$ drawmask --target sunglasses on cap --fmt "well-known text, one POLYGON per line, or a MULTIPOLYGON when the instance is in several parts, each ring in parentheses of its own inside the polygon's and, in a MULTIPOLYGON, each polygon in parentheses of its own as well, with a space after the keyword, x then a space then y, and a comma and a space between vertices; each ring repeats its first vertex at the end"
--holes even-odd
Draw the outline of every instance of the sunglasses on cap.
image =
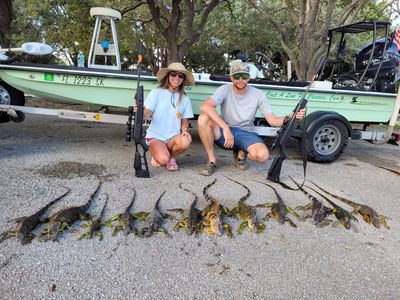
POLYGON ((240 78, 240 76, 243 80, 247 80, 250 76, 249 74, 245 73, 237 73, 233 75, 232 75, 235 80, 239 80, 240 78))
POLYGON ((169 76, 174 77, 178 76, 180 79, 185 79, 185 75, 181 73, 173 72, 173 71, 169 73, 169 76))

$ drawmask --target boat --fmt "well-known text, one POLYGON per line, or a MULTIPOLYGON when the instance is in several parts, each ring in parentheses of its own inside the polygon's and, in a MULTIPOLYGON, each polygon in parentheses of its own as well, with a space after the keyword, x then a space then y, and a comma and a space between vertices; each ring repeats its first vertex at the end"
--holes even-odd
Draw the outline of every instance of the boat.
MULTIPOLYGON (((71 103, 87 103, 103 106, 127 108, 134 104, 134 97, 139 77, 137 72, 120 70, 120 63, 118 58, 113 66, 95 64, 96 55, 119 55, 115 30, 114 43, 107 52, 98 40, 98 31, 101 27, 101 20, 107 19, 111 25, 120 16, 115 10, 98 8, 90 13, 97 18, 87 68, 22 63, 15 61, 8 63, 0 63, 0 111, 0 121, 19 121, 18 115, 9 111, 24 112, 22 107, 25 103, 24 95, 29 94, 40 98, 71 103)), ((391 135, 400 105, 400 97, 392 92, 386 92, 357 89, 343 85, 341 81, 336 87, 332 81, 317 80, 313 82, 307 96, 307 116, 294 133, 294 137, 301 138, 304 131, 311 134, 308 159, 319 162, 331 162, 340 156, 347 144, 348 139, 364 139, 378 143, 399 137, 391 135), (389 126, 386 132, 367 131, 366 127, 372 124, 385 124, 389 126), (353 128, 353 124, 363 124, 362 130, 353 128)), ((262 90, 267 96, 276 115, 288 115, 304 95, 309 82, 275 81, 260 79, 252 79, 249 84, 262 90)), ((230 77, 222 75, 195 74, 197 84, 185 88, 186 94, 190 97, 196 118, 200 113, 200 106, 219 86, 228 82, 230 77)), ((351 32, 360 27, 365 31, 373 31, 375 38, 377 28, 388 28, 389 22, 364 22, 362 26, 358 23, 341 27, 341 32, 351 32)), ((144 88, 145 96, 158 85, 155 77, 141 74, 140 83, 144 88)), ((272 136, 276 135, 277 129, 263 126, 265 130, 257 126, 260 134, 272 136)), ((257 125, 263 125, 264 120, 261 114, 257 114, 257 125)), ((321 68, 319 76, 324 73, 324 68, 321 68)), ((93 120, 101 120, 101 114, 93 120)), ((120 123, 124 124, 127 119, 123 119, 120 123)), ((27 108, 26 112, 35 113, 27 108)))

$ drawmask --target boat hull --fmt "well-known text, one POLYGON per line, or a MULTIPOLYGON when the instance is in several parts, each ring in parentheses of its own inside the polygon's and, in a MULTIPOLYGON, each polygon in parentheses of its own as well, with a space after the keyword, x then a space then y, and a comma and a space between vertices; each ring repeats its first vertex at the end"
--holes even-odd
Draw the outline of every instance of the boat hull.
MULTIPOLYGON (((128 107, 133 105, 138 76, 132 72, 56 66, 25 64, 11 64, 9 65, 0 65, 0 78, 15 88, 29 94, 42 98, 56 101, 95 104, 103 106, 128 107)), ((366 123, 388 123, 395 104, 396 94, 312 88, 307 96, 308 102, 307 109, 309 113, 316 111, 332 111, 342 115, 351 122, 366 123)), ((295 87, 250 83, 254 86, 264 91, 267 96, 276 115, 287 115, 304 95, 306 87, 295 87)), ((208 80, 197 81, 195 86, 186 86, 186 92, 192 102, 193 110, 196 115, 200 114, 200 106, 203 101, 213 94, 217 87, 226 83, 208 80)), ((154 88, 158 86, 155 76, 141 76, 141 83, 144 87, 145 96, 154 88)), ((259 112, 258 117, 262 117, 259 112)))

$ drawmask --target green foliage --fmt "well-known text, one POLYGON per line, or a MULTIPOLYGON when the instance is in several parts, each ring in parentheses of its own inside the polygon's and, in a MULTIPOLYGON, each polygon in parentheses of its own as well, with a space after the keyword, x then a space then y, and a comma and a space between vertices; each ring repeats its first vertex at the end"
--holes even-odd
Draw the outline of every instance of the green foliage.
MULTIPOLYGON (((139 2, 130 0, 50 0, 46 1, 38 0, 13 0, 15 19, 13 23, 11 45, 19 45, 27 41, 41 41, 51 44, 56 50, 68 52, 72 63, 76 63, 76 54, 82 50, 87 58, 95 20, 89 13, 91 7, 99 6, 104 7, 111 7, 124 13, 121 21, 117 22, 117 27, 121 57, 124 68, 128 68, 136 61, 139 39, 144 41, 144 68, 150 71, 156 71, 161 62, 155 53, 167 48, 166 40, 151 20, 151 15, 147 4, 139 6, 134 10, 126 9, 133 6, 139 2), (135 32, 134 28, 139 20, 144 21, 141 33, 135 32)), ((198 42, 193 45, 184 57, 185 64, 197 72, 206 72, 225 73, 228 69, 228 61, 236 56, 239 52, 247 51, 254 62, 256 51, 263 51, 278 64, 285 53, 277 34, 261 15, 246 1, 230 0, 216 7, 212 12, 198 42), (220 44, 211 43, 213 38, 219 40, 220 44)), ((267 0, 268 8, 274 12, 274 17, 284 31, 289 49, 292 53, 299 54, 295 33, 283 0, 267 0)), ((388 10, 385 6, 389 0, 382 1, 370 1, 366 8, 358 16, 357 20, 371 19, 388 20, 389 16, 388 10)), ((188 13, 183 10, 176 42, 178 46, 185 38, 186 29, 184 23, 188 13)), ((351 0, 343 0, 337 2, 333 24, 338 20, 344 7, 349 4, 351 0)), ((356 42, 354 51, 366 42, 361 35, 356 42)), ((324 18, 326 13, 321 7, 318 17, 320 23, 324 18)), ((206 1, 196 1, 196 8, 198 9, 206 1)), ((198 14, 194 20, 197 25, 200 21, 198 14)), ((171 4, 171 0, 162 2, 171 4)), ((346 62, 352 57, 345 57, 346 62)), ((321 38, 314 35, 315 39, 321 38)))

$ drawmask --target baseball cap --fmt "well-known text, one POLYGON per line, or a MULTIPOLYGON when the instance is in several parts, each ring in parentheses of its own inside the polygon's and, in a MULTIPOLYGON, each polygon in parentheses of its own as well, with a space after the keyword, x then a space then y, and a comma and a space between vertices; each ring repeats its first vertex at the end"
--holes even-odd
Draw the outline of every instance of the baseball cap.
POLYGON ((250 73, 249 68, 247 64, 243 62, 239 59, 240 60, 235 60, 231 62, 230 75, 233 75, 239 73, 244 73, 248 74, 250 73))

